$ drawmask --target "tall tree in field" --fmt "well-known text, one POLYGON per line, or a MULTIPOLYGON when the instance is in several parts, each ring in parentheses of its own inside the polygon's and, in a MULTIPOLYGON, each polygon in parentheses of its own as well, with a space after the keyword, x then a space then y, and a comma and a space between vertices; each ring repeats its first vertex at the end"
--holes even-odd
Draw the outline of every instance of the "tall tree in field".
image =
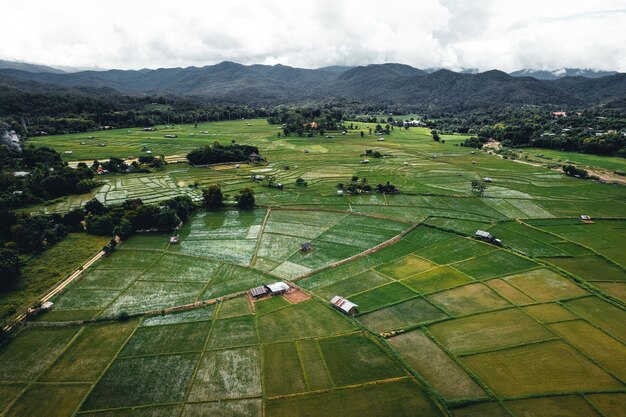
POLYGON ((472 180, 471 185, 472 192, 473 192, 480 196, 483 196, 486 189, 486 185, 481 181, 477 180, 472 180))
POLYGON ((15 281, 20 274, 21 262, 18 256, 18 252, 16 250, 9 248, 0 248, 0 289, 9 287, 14 284, 15 281))
POLYGON ((203 196, 204 206, 209 209, 217 209, 223 207, 223 195, 219 184, 213 184, 207 189, 203 191, 203 196))
POLYGON ((242 209, 252 209, 255 203, 255 199, 253 190, 249 188, 246 188, 239 191, 239 195, 236 198, 238 207, 242 209))

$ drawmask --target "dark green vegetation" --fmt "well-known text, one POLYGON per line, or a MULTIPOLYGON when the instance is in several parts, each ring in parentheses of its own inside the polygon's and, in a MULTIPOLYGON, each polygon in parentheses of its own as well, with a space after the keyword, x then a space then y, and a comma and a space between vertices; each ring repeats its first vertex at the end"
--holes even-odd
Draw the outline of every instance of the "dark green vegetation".
MULTIPOLYGON (((231 201, 243 187, 252 189, 257 207, 250 210, 222 209, 192 213, 178 232, 179 244, 169 243, 170 233, 135 233, 53 299, 55 306, 0 348, 0 412, 7 416, 32 415, 44 399, 49 416, 187 416, 218 415, 275 416, 348 414, 358 416, 501 415, 517 417, 567 410, 602 417, 617 415, 625 406, 626 310, 624 187, 569 177, 561 173, 453 145, 467 138, 444 135, 435 143, 428 128, 396 128, 379 143, 373 121, 346 122, 347 134, 277 137, 278 126, 255 120, 184 127, 171 140, 140 132, 101 132, 116 152, 129 153, 142 141, 175 154, 176 139, 185 152, 203 145, 193 132, 210 131, 210 141, 249 143, 258 147, 268 164, 195 168, 183 163, 168 165, 164 171, 132 176, 117 174, 104 177, 105 185, 95 193, 110 207, 132 197, 161 202, 186 193, 200 202, 202 188, 219 183, 224 201, 231 201), (307 299, 295 304, 281 296, 255 301, 237 292, 279 280, 293 281, 307 299), (356 177, 373 184, 394 183, 402 193, 359 193, 338 196, 336 185, 356 177), (348 318, 327 303, 333 295, 342 295, 359 304, 360 314, 348 318), (502 239, 502 248, 473 238, 476 229, 485 230, 502 239), (281 190, 251 179, 252 175, 273 176, 286 186, 281 190), (470 181, 493 178, 481 197, 472 194, 470 181), (372 149, 388 156, 361 165, 363 149, 372 149), (102 323, 69 323, 73 320, 100 318, 102 323), (184 311, 170 312, 165 309, 190 304, 184 311), (580 214, 590 214, 593 224, 580 221, 580 214), (312 251, 300 251, 303 242, 311 242, 312 251), (296 178, 303 178, 308 187, 296 186, 296 178), (40 327, 47 322, 58 322, 54 327, 40 327), (359 256, 379 244, 378 250, 359 256)), ((71 148, 81 139, 79 135, 45 137, 46 145, 71 148)), ((90 195, 39 209, 62 212, 91 200, 90 195)))

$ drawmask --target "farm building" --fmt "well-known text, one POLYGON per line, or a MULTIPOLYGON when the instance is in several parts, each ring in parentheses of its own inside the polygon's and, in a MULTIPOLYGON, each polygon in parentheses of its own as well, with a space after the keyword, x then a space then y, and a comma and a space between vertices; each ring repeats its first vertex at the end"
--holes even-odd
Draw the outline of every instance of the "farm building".
POLYGON ((368 164, 370 161, 368 159, 364 159, 359 162, 362 164, 368 164))
POLYGON ((311 243, 310 242, 306 242, 306 243, 301 244, 301 251, 306 252, 311 251, 313 248, 311 243))
POLYGON ((45 302, 41 305, 40 310, 45 311, 51 310, 55 303, 48 301, 46 302, 45 302))
POLYGON ((483 180, 483 182, 491 182, 494 180, 490 177, 484 177, 483 180))
POLYGON ((492 235, 488 232, 480 230, 477 230, 475 234, 475 237, 480 239, 489 240, 493 239, 493 235, 492 235))
POLYGON ((342 297, 338 296, 334 296, 331 300, 331 304, 336 308, 341 311, 345 314, 352 315, 356 313, 359 306, 342 297))
POLYGON ((289 286, 289 285, 283 282, 274 282, 276 283, 269 284, 266 286, 269 291, 270 295, 277 295, 282 294, 288 291, 290 287, 289 286))
POLYGON ((250 161, 254 162, 255 161, 259 160, 260 156, 260 155, 254 152, 252 152, 249 156, 250 161))
POLYGON ((376 140, 380 142, 384 141, 386 140, 382 137, 380 137, 376 140))
POLYGON ((171 238, 170 236, 169 242, 172 244, 177 244, 179 242, 179 238, 176 236, 172 236, 171 238))
POLYGON ((251 296, 255 298, 258 298, 267 295, 269 291, 267 287, 265 286, 257 286, 259 287, 252 288, 250 291, 251 296))
POLYGON ((177 135, 173 134, 167 134, 163 136, 166 138, 177 138, 177 135))
POLYGON ((591 220, 591 216, 584 214, 582 215, 580 215, 580 220, 587 221, 591 220))
POLYGON ((337 190, 337 194, 338 196, 342 196, 344 195, 344 191, 342 190, 337 190))

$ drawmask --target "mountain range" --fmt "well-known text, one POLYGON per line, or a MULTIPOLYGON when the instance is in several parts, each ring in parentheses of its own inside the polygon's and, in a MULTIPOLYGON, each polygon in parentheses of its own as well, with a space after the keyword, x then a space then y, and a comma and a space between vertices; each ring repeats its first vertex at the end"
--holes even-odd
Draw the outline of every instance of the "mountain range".
POLYGON ((110 90, 122 94, 154 94, 192 97, 208 101, 227 103, 270 104, 299 102, 313 100, 344 99, 381 104, 405 104, 426 109, 470 109, 478 107, 526 104, 564 106, 612 105, 612 103, 623 103, 626 96, 626 74, 567 69, 561 70, 557 73, 521 71, 511 74, 496 70, 477 72, 470 70, 458 72, 442 69, 421 70, 404 64, 377 64, 353 67, 334 66, 317 69, 305 69, 279 65, 245 65, 227 61, 214 65, 199 67, 128 70, 86 71, 70 73, 44 71, 40 68, 0 68, 0 84, 15 89, 93 88, 102 91, 110 90))

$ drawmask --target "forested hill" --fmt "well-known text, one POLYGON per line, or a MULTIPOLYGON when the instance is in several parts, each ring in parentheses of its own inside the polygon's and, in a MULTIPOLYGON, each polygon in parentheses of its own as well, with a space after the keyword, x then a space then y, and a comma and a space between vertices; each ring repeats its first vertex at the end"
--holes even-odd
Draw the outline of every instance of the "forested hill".
POLYGON ((63 94, 85 94, 84 88, 95 89, 101 94, 108 92, 118 94, 158 94, 193 97, 217 103, 271 104, 300 102, 310 100, 346 99, 379 104, 404 104, 427 110, 457 110, 523 104, 565 106, 589 106, 610 104, 622 108, 626 94, 626 73, 594 78, 566 76, 555 80, 540 80, 536 78, 514 76, 495 70, 473 74, 441 70, 430 73, 405 65, 397 64, 385 64, 348 68, 337 71, 325 69, 303 69, 280 65, 255 65, 247 66, 231 62, 223 62, 216 65, 201 67, 131 70, 87 71, 72 73, 39 73, 10 69, 0 69, 0 85, 14 94, 23 94, 63 87, 63 94))

